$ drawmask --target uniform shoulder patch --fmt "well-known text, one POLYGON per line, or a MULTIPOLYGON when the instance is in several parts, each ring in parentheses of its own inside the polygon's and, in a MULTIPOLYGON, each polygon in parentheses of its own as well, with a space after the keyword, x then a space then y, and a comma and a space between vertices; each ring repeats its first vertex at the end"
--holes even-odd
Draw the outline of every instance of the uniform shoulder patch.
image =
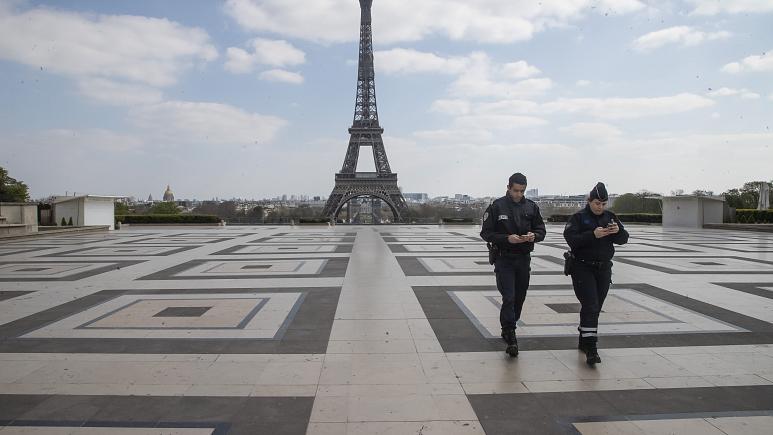
POLYGON ((488 219, 489 213, 490 212, 486 211, 483 216, 483 219, 484 221, 488 219))

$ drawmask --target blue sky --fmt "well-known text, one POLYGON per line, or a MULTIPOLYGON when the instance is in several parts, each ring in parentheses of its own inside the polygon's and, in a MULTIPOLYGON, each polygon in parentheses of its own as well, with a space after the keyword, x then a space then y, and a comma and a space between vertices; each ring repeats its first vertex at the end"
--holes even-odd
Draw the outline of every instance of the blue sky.
MULTIPOLYGON (((582 193, 602 179, 613 193, 707 189, 720 192, 752 180, 773 178, 773 0, 671 1, 607 0, 536 1, 462 0, 374 0, 373 11, 377 98, 388 157, 404 191, 443 194, 499 195, 511 172, 522 171, 541 193, 582 193)), ((354 103, 360 6, 353 0, 103 1, 42 1, 0 0, 0 91, 6 104, 0 105, 0 164, 29 185, 34 198, 71 192, 159 197, 169 183, 178 198, 261 198, 283 194, 328 195, 345 154, 354 103)), ((373 169, 373 162, 361 158, 360 170, 373 169)))

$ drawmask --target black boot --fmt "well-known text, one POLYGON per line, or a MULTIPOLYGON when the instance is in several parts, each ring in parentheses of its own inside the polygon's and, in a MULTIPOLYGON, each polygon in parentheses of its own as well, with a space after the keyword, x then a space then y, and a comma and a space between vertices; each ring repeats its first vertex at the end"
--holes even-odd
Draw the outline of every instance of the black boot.
POLYGON ((505 352, 512 357, 517 357, 519 350, 518 351, 517 337, 516 339, 515 329, 503 329, 501 335, 507 344, 505 352))
POLYGON ((593 339, 584 339, 581 337, 579 341, 578 349, 586 354, 586 363, 592 366, 598 363, 602 363, 597 349, 597 341, 594 336, 593 339))

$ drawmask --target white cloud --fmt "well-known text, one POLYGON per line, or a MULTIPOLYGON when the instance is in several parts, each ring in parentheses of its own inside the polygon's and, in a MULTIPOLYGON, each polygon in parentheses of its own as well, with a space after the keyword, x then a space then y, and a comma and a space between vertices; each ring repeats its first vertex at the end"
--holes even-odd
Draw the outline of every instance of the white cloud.
POLYGON ((592 82, 588 80, 581 79, 576 82, 576 86, 580 87, 584 87, 589 86, 592 82))
POLYGON ((608 140, 619 136, 623 133, 620 129, 612 125, 605 123, 574 123, 570 125, 559 129, 561 131, 576 137, 603 140, 608 140))
POLYGON ((99 152, 112 151, 117 152, 136 151, 142 148, 145 144, 141 138, 105 129, 50 129, 22 136, 23 145, 38 147, 44 150, 54 148, 54 147, 72 152, 99 152))
POLYGON ((265 71, 259 74, 260 79, 268 81, 279 82, 293 84, 301 84, 305 81, 302 75, 298 73, 280 69, 273 69, 271 70, 265 71))
POLYGON ((278 132, 287 122, 281 118, 251 113, 226 104, 178 101, 169 101, 161 103, 135 107, 130 112, 131 118, 135 124, 160 143, 175 144, 185 143, 198 144, 240 145, 267 142, 273 140, 278 132))
POLYGON ((517 128, 540 126, 547 124, 547 121, 538 117, 501 114, 480 114, 478 115, 468 115, 457 117, 455 122, 458 126, 470 128, 477 128, 491 130, 511 130, 517 128))
POLYGON ((633 43, 633 47, 639 51, 648 51, 670 44, 678 44, 684 46, 691 46, 698 45, 704 42, 729 38, 732 34, 726 31, 712 32, 704 32, 688 26, 675 26, 672 27, 648 33, 636 39, 633 43))
POLYGON ((452 128, 450 129, 429 130, 413 132, 413 136, 424 141, 430 141, 430 145, 441 144, 447 145, 453 143, 479 143, 489 141, 493 138, 493 134, 489 131, 481 129, 459 128, 452 128))
POLYGON ((709 1, 705 0, 686 0, 696 7, 690 14, 703 15, 716 15, 722 13, 736 14, 743 13, 764 13, 773 11, 773 1, 769 0, 724 0, 720 1, 716 0, 709 1))
POLYGON ((0 58, 61 74, 79 77, 96 77, 125 80, 153 86, 167 86, 175 83, 180 75, 195 64, 210 61, 217 57, 217 51, 211 43, 208 34, 201 29, 186 27, 166 19, 124 15, 95 15, 65 12, 46 8, 37 8, 18 13, 7 9, 0 9, 0 58))
POLYGON ((732 96, 740 94, 742 90, 724 87, 714 90, 708 92, 707 95, 713 97, 717 97, 732 96))
POLYGON ((745 88, 739 89, 723 87, 718 89, 710 91, 705 95, 712 97, 739 96, 745 99, 759 99, 760 95, 745 88))
POLYGON ((470 113, 471 108, 471 104, 469 101, 460 99, 441 99, 433 102, 430 111, 452 115, 462 115, 470 113))
POLYGON ((773 101, 773 93, 771 93, 768 97, 769 100, 773 101))
POLYGON ((523 79, 537 75, 542 71, 522 60, 520 61, 507 63, 502 66, 501 71, 502 76, 511 79, 523 79))
POLYGON ((388 50, 374 52, 374 61, 378 71, 387 74, 437 73, 453 74, 457 74, 463 71, 471 61, 468 57, 443 57, 433 53, 423 52, 411 49, 395 48, 388 50))
MULTIPOLYGON (((503 2, 499 0, 423 0, 406 7, 404 0, 381 0, 374 3, 372 12, 374 37, 380 43, 390 43, 420 40, 430 36, 446 37, 452 40, 465 40, 489 43, 508 43, 531 39, 535 34, 548 28, 563 27, 582 18, 589 12, 624 14, 635 12, 646 8, 639 0, 544 0, 540 2, 503 2)), ((356 42, 360 16, 358 4, 349 0, 306 1, 268 0, 227 0, 225 7, 226 13, 245 29, 258 33, 269 32, 324 43, 356 42)))
POLYGON ((156 103, 162 101, 162 94, 159 90, 147 86, 115 81, 99 78, 83 78, 78 81, 78 88, 82 94, 101 103, 112 105, 127 106, 142 104, 156 103))
POLYGON ((734 74, 744 72, 773 72, 773 56, 768 55, 769 51, 759 55, 752 55, 745 58, 738 62, 729 63, 723 66, 721 70, 723 72, 734 74))
POLYGON ((226 52, 227 60, 224 67, 230 72, 239 74, 252 72, 257 65, 265 65, 275 67, 282 67, 299 65, 305 63, 305 53, 286 41, 282 40, 272 40, 260 38, 254 38, 246 45, 251 48, 253 52, 249 52, 241 48, 233 47, 229 47, 226 52))
POLYGON ((394 48, 390 50, 374 52, 378 70, 390 74, 429 73, 456 75, 450 86, 450 93, 457 97, 476 97, 503 96, 513 98, 523 98, 541 95, 552 88, 553 82, 548 78, 532 77, 541 73, 538 68, 522 60, 502 64, 494 62, 485 52, 473 52, 466 56, 445 57, 432 53, 423 52, 411 49, 394 48))
POLYGON ((550 113, 566 113, 583 114, 606 119, 628 119, 675 114, 713 106, 715 102, 708 98, 688 93, 683 93, 672 96, 662 97, 620 98, 579 98, 569 99, 561 98, 541 106, 541 110, 550 113))
POLYGON ((479 74, 475 71, 464 74, 451 85, 452 94, 459 96, 474 97, 496 97, 519 98, 528 98, 541 95, 553 87, 552 80, 548 78, 537 78, 524 80, 514 83, 492 80, 483 74, 479 74))
MULTIPOLYGON (((476 52, 468 56, 469 62, 467 68, 459 74, 449 88, 452 95, 463 97, 489 97, 493 96, 511 98, 527 98, 541 95, 553 87, 552 81, 548 78, 531 78, 515 82, 511 76, 512 71, 507 71, 505 67, 493 62, 486 53, 476 52)), ((530 75, 535 74, 538 69, 523 62, 521 69, 530 75)))

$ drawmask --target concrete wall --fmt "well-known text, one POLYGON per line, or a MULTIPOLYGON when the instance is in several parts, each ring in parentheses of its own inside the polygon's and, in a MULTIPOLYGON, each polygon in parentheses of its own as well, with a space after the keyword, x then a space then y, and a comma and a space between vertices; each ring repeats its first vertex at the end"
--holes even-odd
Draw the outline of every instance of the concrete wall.
POLYGON ((72 216, 73 226, 109 225, 111 230, 114 229, 114 200, 111 198, 103 198, 82 197, 54 204, 55 222, 60 225, 63 216, 67 222, 72 216))
POLYGON ((703 199, 703 203, 704 215, 703 224, 719 224, 723 223, 724 213, 724 201, 710 200, 703 199))
POLYGON ((75 199, 57 203, 54 204, 54 222, 59 226, 63 217, 67 223, 71 217, 74 226, 83 226, 83 197, 75 199))
POLYGON ((108 199, 104 198, 86 198, 85 204, 84 225, 109 225, 112 231, 114 228, 114 201, 112 198, 108 199))
POLYGON ((0 203, 0 216, 6 218, 6 223, 11 224, 26 225, 26 232, 38 232, 37 209, 37 205, 33 203, 0 203))
POLYGON ((723 212, 724 202, 715 199, 699 197, 665 197, 663 200, 663 227, 679 227, 702 228, 704 224, 723 223, 723 212))

